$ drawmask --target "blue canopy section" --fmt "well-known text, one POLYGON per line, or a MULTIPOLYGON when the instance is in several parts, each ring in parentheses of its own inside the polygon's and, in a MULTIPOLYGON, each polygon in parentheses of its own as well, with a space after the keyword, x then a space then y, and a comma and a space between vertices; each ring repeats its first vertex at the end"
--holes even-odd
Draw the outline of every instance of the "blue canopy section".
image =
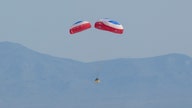
POLYGON ((76 21, 78 22, 74 23, 74 25, 80 23, 84 21, 76 21))
POLYGON ((120 25, 117 21, 111 20, 108 22, 118 25, 120 25))

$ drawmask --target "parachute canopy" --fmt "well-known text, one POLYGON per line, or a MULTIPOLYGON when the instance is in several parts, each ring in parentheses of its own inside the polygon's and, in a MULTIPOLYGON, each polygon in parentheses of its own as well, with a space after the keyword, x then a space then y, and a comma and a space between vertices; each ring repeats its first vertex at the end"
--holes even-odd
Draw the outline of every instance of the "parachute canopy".
POLYGON ((69 33, 70 31, 70 34, 74 34, 88 29, 92 27, 91 26, 90 22, 86 21, 79 21, 75 23, 74 23, 70 29, 69 33))
POLYGON ((119 34, 122 34, 124 29, 123 30, 123 26, 116 21, 112 20, 108 18, 103 18, 105 19, 101 19, 94 23, 96 24, 94 25, 96 29, 98 29, 111 32, 119 34))

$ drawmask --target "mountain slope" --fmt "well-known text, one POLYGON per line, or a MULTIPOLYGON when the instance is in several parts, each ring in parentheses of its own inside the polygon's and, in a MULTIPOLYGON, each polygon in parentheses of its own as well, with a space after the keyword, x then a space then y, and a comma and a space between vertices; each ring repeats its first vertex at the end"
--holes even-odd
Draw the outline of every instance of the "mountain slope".
POLYGON ((0 98, 0 107, 3 108, 58 108, 74 108, 78 107, 87 108, 91 107, 96 108, 98 107, 103 108, 109 107, 114 108, 120 107, 121 108, 129 108, 127 107, 136 108, 168 108, 173 107, 178 108, 183 107, 188 108, 192 108, 192 92, 191 94, 192 86, 192 58, 181 54, 172 54, 148 58, 132 58, 111 60, 87 63, 84 63, 68 59, 60 58, 55 57, 33 51, 19 44, 7 42, 1 42, 0 45, 0 98), (101 83, 95 85, 94 80, 97 76, 101 79, 101 83))

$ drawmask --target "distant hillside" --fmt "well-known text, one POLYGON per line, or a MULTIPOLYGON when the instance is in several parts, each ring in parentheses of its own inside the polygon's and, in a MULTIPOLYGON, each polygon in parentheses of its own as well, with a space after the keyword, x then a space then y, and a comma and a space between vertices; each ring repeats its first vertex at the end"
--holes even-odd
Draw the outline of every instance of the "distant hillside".
POLYGON ((180 107, 187 108, 192 107, 192 58, 188 56, 180 54, 171 54, 147 58, 128 58, 85 63, 63 58, 54 57, 34 51, 16 43, 6 42, 0 42, 0 108, 110 108, 182 108, 180 107), (95 85, 94 80, 97 76, 101 79, 101 83, 95 85))

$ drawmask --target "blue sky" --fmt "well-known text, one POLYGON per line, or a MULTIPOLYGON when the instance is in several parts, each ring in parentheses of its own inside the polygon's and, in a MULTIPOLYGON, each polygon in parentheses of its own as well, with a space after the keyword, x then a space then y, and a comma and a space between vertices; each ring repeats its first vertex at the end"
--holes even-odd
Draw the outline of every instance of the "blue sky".
POLYGON ((120 58, 135 58, 156 56, 171 53, 181 53, 192 57, 192 19, 191 8, 192 1, 188 0, 117 0, 113 1, 109 0, 79 0, 81 1, 73 0, 0 0, 0 42, 5 41, 16 42, 36 51, 58 57, 69 58, 76 60, 88 62, 91 61, 95 61, 120 58), (93 25, 98 19, 107 17, 116 20, 124 26, 125 31, 123 35, 119 35, 107 32, 97 30, 93 28, 89 30, 73 35, 69 35, 69 29, 73 23, 79 20, 85 20, 90 21, 93 25))

